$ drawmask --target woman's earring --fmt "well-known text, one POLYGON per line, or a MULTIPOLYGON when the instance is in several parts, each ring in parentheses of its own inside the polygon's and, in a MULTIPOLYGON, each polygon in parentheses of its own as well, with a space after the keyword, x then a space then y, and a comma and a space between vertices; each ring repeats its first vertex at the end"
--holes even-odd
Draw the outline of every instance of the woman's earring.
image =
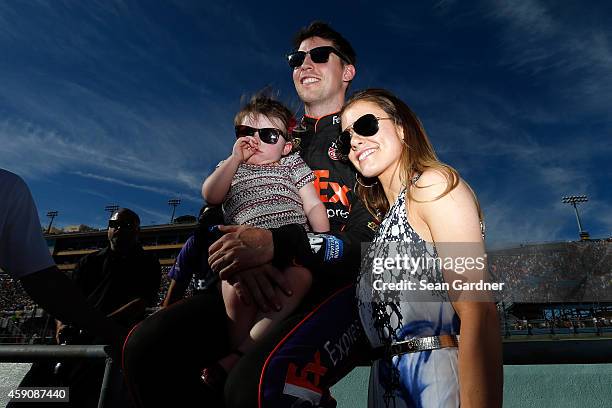
POLYGON ((369 185, 366 185, 361 182, 358 173, 355 173, 356 183, 357 183, 361 186, 365 188, 370 188, 377 184, 378 184, 378 180, 375 181, 369 185))

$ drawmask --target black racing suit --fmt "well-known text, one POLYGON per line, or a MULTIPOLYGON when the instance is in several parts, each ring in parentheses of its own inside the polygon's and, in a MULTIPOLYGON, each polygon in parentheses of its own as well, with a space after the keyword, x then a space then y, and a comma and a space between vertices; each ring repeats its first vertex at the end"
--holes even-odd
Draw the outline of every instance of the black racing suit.
POLYGON ((301 131, 295 134, 300 140, 301 155, 315 173, 315 185, 326 207, 331 227, 330 234, 307 234, 299 225, 290 225, 273 230, 275 264, 281 268, 293 262, 307 266, 313 274, 313 288, 298 309, 284 321, 275 326, 253 351, 242 357, 229 374, 226 384, 224 397, 214 395, 199 383, 199 371, 228 353, 229 342, 225 325, 226 314, 222 298, 216 290, 183 300, 152 316, 131 333, 124 349, 124 373, 137 401, 143 406, 194 406, 206 408, 221 407, 252 407, 265 408, 314 406, 327 403, 329 387, 349 372, 357 362, 365 343, 355 309, 354 282, 360 259, 361 243, 370 241, 376 228, 374 221, 353 193, 355 173, 350 164, 336 159, 335 143, 340 130, 339 115, 333 114, 317 119, 304 117, 301 131))
POLYGON ((336 113, 317 119, 305 116, 302 121, 302 132, 295 132, 295 137, 299 138, 300 155, 313 171, 315 175, 314 185, 326 208, 331 230, 330 234, 305 234, 299 226, 291 225, 272 230, 274 239, 275 261, 278 265, 288 264, 293 261, 311 268, 315 281, 316 292, 320 295, 325 295, 344 284, 353 282, 360 262, 361 243, 370 241, 376 228, 374 220, 353 192, 356 179, 355 169, 347 162, 339 160, 336 151, 336 142, 340 129, 340 118, 336 113))

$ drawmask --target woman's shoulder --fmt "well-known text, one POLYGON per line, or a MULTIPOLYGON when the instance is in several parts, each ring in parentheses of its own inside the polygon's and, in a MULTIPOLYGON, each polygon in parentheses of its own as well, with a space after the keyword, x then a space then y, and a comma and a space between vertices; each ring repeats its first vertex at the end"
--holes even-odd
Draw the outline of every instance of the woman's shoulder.
POLYGON ((423 221, 428 227, 434 240, 441 242, 477 242, 481 237, 481 227, 479 223, 478 206, 472 191, 465 181, 461 179, 457 173, 450 171, 446 173, 446 169, 427 169, 415 184, 415 188, 411 188, 412 207, 419 219, 423 221))
POLYGON ((443 168, 427 168, 421 172, 415 184, 422 187, 433 185, 441 184, 446 185, 449 172, 443 168))
POLYGON ((411 189, 410 194, 416 205, 420 210, 431 207, 442 208, 446 208, 459 204, 473 203, 475 199, 474 194, 471 189, 456 171, 452 171, 446 168, 429 168, 424 170, 411 189))
POLYGON ((449 188, 451 185, 453 192, 462 182, 457 172, 453 172, 446 168, 426 168, 420 175, 414 184, 411 190, 411 196, 417 201, 432 201, 444 194, 449 188))

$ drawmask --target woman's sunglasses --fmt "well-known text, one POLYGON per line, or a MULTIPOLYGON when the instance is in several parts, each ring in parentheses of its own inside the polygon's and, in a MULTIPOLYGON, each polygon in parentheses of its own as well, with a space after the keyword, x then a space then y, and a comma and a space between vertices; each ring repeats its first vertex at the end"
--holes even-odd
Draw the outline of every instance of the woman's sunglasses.
POLYGON ((327 63, 329 59, 330 54, 334 53, 347 63, 351 64, 348 58, 332 46, 321 46, 312 49, 308 51, 295 51, 287 55, 287 58, 289 66, 294 69, 300 67, 303 63, 305 59, 306 55, 310 54, 311 60, 315 63, 327 63))
POLYGON ((379 121, 382 120, 394 119, 387 117, 378 117, 372 114, 366 114, 357 119, 353 124, 345 129, 340 135, 338 140, 337 147, 341 155, 348 156, 351 148, 351 130, 355 133, 361 136, 368 137, 375 135, 379 129, 379 121))
POLYGON ((235 128, 236 138, 247 136, 255 136, 255 132, 259 134, 259 139, 263 142, 269 144, 276 144, 281 136, 285 136, 281 130, 274 128, 261 128, 259 129, 244 125, 236 125, 235 128))

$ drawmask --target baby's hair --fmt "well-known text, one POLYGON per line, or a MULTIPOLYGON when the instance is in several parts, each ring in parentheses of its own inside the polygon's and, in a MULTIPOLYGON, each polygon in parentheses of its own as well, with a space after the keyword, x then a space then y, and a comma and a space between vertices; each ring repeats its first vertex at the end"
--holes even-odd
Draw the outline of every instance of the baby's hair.
POLYGON ((258 114, 263 115, 273 122, 276 119, 280 121, 283 126, 287 141, 291 141, 291 132, 293 127, 295 127, 295 120, 293 112, 282 103, 272 96, 272 92, 267 88, 252 96, 247 102, 243 104, 241 108, 235 116, 234 121, 234 125, 240 125, 246 117, 252 117, 258 114))

